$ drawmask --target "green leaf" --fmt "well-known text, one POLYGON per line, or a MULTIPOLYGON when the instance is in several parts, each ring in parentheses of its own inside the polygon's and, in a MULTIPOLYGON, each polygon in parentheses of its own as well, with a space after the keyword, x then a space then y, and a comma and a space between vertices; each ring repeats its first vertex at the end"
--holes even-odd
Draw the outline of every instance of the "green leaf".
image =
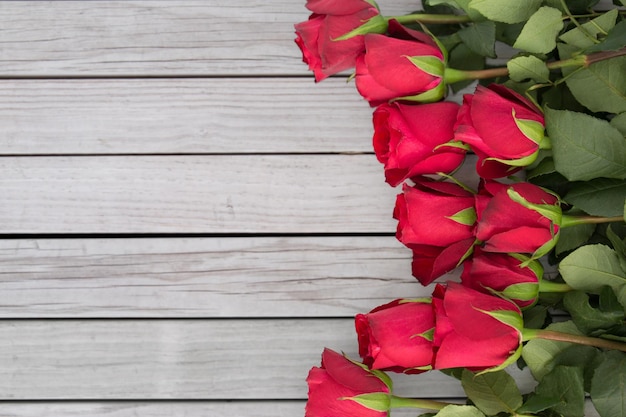
POLYGON ((611 243, 619 258, 626 260, 626 242, 617 235, 614 231, 611 224, 607 228, 607 236, 611 243))
POLYGON ((522 1, 518 0, 471 0, 469 4, 471 8, 476 10, 489 19, 495 21, 507 23, 518 23, 529 19, 538 9, 541 4, 542 0, 526 0, 522 1))
POLYGON ((462 386, 469 399, 486 415, 494 415, 502 412, 506 412, 512 415, 522 404, 522 397, 513 377, 504 371, 499 371, 477 375, 468 370, 464 370, 462 377, 462 386))
POLYGON ((507 66, 510 78, 515 81, 522 81, 529 79, 541 83, 545 83, 550 81, 549 77, 550 72, 546 65, 546 63, 537 57, 530 55, 532 56, 519 56, 508 61, 507 66))
POLYGON ((457 32, 458 35, 465 44, 474 52, 480 55, 492 58, 496 57, 495 51, 496 29, 495 23, 490 21, 482 21, 470 25, 457 32))
POLYGON ((557 354, 553 361, 554 367, 559 365, 580 367, 583 371, 583 378, 585 391, 588 392, 591 385, 591 380, 596 369, 602 361, 600 350, 594 347, 575 344, 571 344, 566 348, 557 354))
POLYGON ((625 112, 615 116, 610 122, 611 126, 612 126, 621 132, 623 136, 626 136, 626 112, 625 112))
POLYGON ((436 415, 436 417, 486 417, 483 413, 474 406, 449 405, 440 410, 436 415))
POLYGON ((592 46, 597 43, 598 35, 603 34, 607 34, 615 25, 618 14, 618 9, 614 9, 606 13, 569 31, 560 36, 559 39, 579 49, 584 49, 592 46))
POLYGON ((583 373, 581 368, 572 366, 568 366, 558 365, 550 373, 546 374, 534 391, 540 396, 550 398, 560 398, 560 404, 550 408, 562 415, 570 417, 584 417, 585 395, 583 383, 583 373))
POLYGON ((585 51, 586 53, 602 51, 618 50, 625 46, 626 46, 626 21, 620 21, 614 28, 610 30, 606 38, 599 44, 597 44, 589 48, 585 51))
POLYGON ((574 289, 598 294, 603 286, 607 286, 611 287, 617 296, 620 304, 626 308, 626 272, 622 269, 618 255, 614 250, 607 246, 600 244, 588 245, 578 248, 561 261, 559 265, 559 270, 565 282, 574 289))
POLYGON ((590 395, 595 408, 602 417, 622 417, 626 415, 626 353, 615 351, 609 351, 604 353, 605 361, 598 367, 592 380, 590 395))
POLYGON ((546 54, 551 51, 556 47, 556 39, 564 24, 562 18, 562 14, 560 10, 550 7, 545 6, 538 9, 525 24, 513 47, 534 53, 546 54))
POLYGON ((531 414, 535 414, 541 411, 545 410, 561 403, 561 399, 557 397, 546 397, 538 395, 533 393, 523 405, 517 411, 520 415, 531 414))
POLYGON ((602 112, 621 113, 626 111, 626 56, 618 57, 595 63, 571 74, 566 79, 566 84, 576 99, 582 104, 590 110, 594 112, 602 112))
POLYGON ((598 178, 590 181, 573 183, 564 200, 591 215, 609 217, 622 215, 624 203, 626 199, 626 181, 622 180, 603 178, 598 178))
POLYGON ((546 107, 545 118, 548 135, 551 139, 555 166, 557 170, 571 181, 586 180, 602 177, 622 179, 626 178, 626 153, 624 149, 626 139, 606 121, 585 114, 562 110, 553 110, 546 107))
POLYGON ((561 229, 559 238, 556 245, 555 250, 556 254, 559 255, 563 253, 577 248, 589 240, 595 230, 595 225, 591 224, 581 224, 561 229))
POLYGON ((565 308, 570 314, 577 327, 584 333, 589 334, 598 329, 608 329, 614 326, 621 324, 624 318, 623 312, 619 311, 617 315, 615 311, 604 312, 594 308, 590 304, 588 294, 582 291, 571 291, 566 293, 563 299, 565 308))
MULTIPOLYGON (((533 376, 539 381, 556 366, 555 359, 558 354, 572 345, 569 343, 543 339, 533 339, 526 343, 522 351, 522 357, 530 369, 533 376)), ((546 329, 571 334, 582 335, 573 322, 568 321, 550 324, 546 329)))

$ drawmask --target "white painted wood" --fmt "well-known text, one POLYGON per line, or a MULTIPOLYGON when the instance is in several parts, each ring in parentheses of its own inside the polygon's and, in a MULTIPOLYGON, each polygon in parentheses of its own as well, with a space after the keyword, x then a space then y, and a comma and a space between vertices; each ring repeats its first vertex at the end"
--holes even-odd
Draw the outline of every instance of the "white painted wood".
MULTIPOLYGON (((310 368, 319 365, 321 351, 327 346, 357 358, 357 344, 352 319, 296 319, 272 320, 250 319, 243 320, 28 320, 0 322, 0 400, 15 399, 23 400, 42 399, 146 400, 157 399, 306 399, 307 389, 304 380, 310 368)), ((394 388, 399 395, 413 395, 425 397, 447 397, 464 395, 457 380, 437 372, 413 376, 397 376, 394 388)), ((532 380, 529 373, 512 370, 520 379, 522 388, 527 389, 532 380)))
POLYGON ((310 78, 261 79, 180 79, 23 80, 0 81, 0 144, 0 154, 142 154, 209 153, 251 153, 372 152, 372 110, 356 91, 353 83, 347 84, 343 79, 329 79, 316 85, 310 78))
MULTIPOLYGON (((273 238, 69 239, 0 240, 0 318, 154 317, 352 317, 396 298, 430 296, 432 288, 424 288, 410 274, 411 253, 393 237, 283 237, 273 238)), ((453 279, 460 271, 440 279, 453 279)))
MULTIPOLYGON (((0 43, 0 77, 80 76, 213 75, 310 74, 294 41, 294 24, 307 19, 310 13, 304 6, 305 1, 279 0, 268 1, 246 0, 228 3, 199 0, 151 1, 0 1, 0 43)), ((380 6, 387 15, 405 14, 415 9, 418 3, 414 0, 380 0, 380 6)))
MULTIPOLYGON (((384 183, 383 166, 371 155, 208 155, 203 156, 79 157, 9 157, 0 159, 0 233, 308 233, 395 232, 397 223, 392 217, 397 190, 384 183)), ((474 159, 470 158, 457 177, 463 181, 472 178, 474 159)))

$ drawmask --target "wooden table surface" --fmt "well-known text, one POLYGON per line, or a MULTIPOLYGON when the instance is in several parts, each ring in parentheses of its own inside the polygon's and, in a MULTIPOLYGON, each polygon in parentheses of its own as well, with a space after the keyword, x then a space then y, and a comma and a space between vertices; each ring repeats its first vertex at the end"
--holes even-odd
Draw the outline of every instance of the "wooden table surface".
MULTIPOLYGON (((395 223, 391 216, 396 190, 387 185, 371 148, 371 110, 343 76, 315 84, 294 42, 293 24, 309 17, 303 1, 283 0, 226 2, 175 0, 167 1, 0 1, 0 296, 0 415, 26 417, 302 416, 307 393, 305 378, 326 345, 357 358, 353 316, 395 298, 430 294, 410 276, 410 252, 394 239, 395 223)), ((458 382, 441 374, 396 378, 399 393, 430 398, 456 398, 463 394, 458 382)), ((404 14, 416 8, 413 0, 380 1, 386 14, 404 14)), ((530 387, 531 379, 522 373, 522 387, 530 387)))

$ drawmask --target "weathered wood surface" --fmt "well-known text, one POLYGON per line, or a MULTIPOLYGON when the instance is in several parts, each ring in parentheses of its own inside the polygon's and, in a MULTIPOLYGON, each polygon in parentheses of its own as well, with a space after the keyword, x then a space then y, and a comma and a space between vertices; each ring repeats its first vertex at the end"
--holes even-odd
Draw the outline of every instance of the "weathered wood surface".
POLYGON ((0 229, 5 233, 317 233, 392 232, 396 226, 392 214, 396 191, 384 183, 382 168, 372 155, 236 155, 214 156, 92 157, 44 157, 34 158, 8 157, 0 160, 0 186, 3 200, 0 206, 0 229))
POLYGON ((190 317, 209 318, 224 317, 350 317, 396 298, 428 296, 432 289, 423 287, 410 276, 411 253, 393 237, 364 236, 350 237, 207 238, 74 239, 0 240, 0 318, 41 317, 69 318, 88 317, 190 317))
POLYGON ((311 78, 289 78, 221 79, 118 79, 78 80, 0 80, 0 141, 0 154, 8 155, 57 154, 160 154, 223 153, 287 153, 372 152, 371 110, 358 94, 353 83, 348 84, 342 79, 329 79, 316 85, 311 78))
MULTIPOLYGON (((293 41, 295 37, 293 25, 308 18, 309 12, 304 8, 305 1, 279 0, 266 1, 244 0, 229 3, 198 0, 157 1, 140 1, 0 1, 0 44, 0 77, 36 77, 129 76, 136 77, 173 75, 182 76, 283 75, 287 74, 310 75, 293 41)), ((379 3, 387 15, 405 14, 416 8, 418 3, 413 0, 390 1, 384 0, 379 3)))
MULTIPOLYGON (((306 399, 306 385, 303 380, 312 366, 318 366, 323 347, 327 346, 358 358, 353 319, 273 319, 181 320, 7 320, 0 322, 0 399, 34 400, 39 399, 124 399, 128 400, 167 399, 306 399)), ((397 375, 395 391, 400 395, 414 395, 437 398, 463 395, 458 381, 439 372, 416 376, 397 375)), ((532 384, 529 374, 511 370, 522 379, 522 389, 532 384)))

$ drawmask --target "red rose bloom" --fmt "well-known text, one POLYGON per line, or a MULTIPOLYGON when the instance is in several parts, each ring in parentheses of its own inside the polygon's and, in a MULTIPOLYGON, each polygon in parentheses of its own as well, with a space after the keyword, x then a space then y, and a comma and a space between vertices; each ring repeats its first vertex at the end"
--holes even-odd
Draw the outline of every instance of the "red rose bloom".
POLYGON ((306 7, 313 12, 308 21, 302 22, 295 25, 297 37, 295 41, 303 53, 303 60, 314 73, 317 83, 331 75, 355 66, 356 58, 365 51, 364 38, 360 35, 341 41, 334 40, 360 26, 373 17, 379 16, 379 12, 375 7, 363 0, 345 0, 339 1, 317 0, 308 0, 306 7))
POLYGON ((494 253, 488 253, 477 247, 474 251, 472 258, 464 262, 464 268, 461 277, 462 284, 475 290, 488 294, 497 293, 514 302, 522 309, 532 306, 537 300, 539 289, 539 281, 543 274, 543 269, 537 261, 530 262, 529 266, 522 266, 523 260, 506 254, 494 253))
POLYGON ((353 397, 364 394, 375 393, 391 394, 390 386, 384 381, 371 372, 352 362, 343 356, 329 349, 325 349, 322 355, 322 362, 321 367, 313 367, 308 374, 307 380, 309 391, 305 412, 305 417, 351 417, 355 416, 366 417, 387 417, 389 411, 379 411, 368 408, 350 399, 353 397))
POLYGON ((513 253, 523 253, 532 254, 534 259, 546 254, 556 243, 558 236, 561 211, 558 198, 554 195, 535 185, 528 183, 516 183, 499 189, 490 200, 482 212, 477 227, 476 238, 484 243, 483 249, 488 252, 513 253), (542 206, 542 213, 532 208, 532 205, 542 206), (513 197, 524 200, 522 201, 514 201, 513 197), (552 218, 546 217, 549 213, 552 218))
POLYGON ((437 45, 429 36, 424 33, 405 28, 394 20, 389 20, 388 36, 379 34, 368 34, 364 36, 366 53, 358 58, 356 62, 356 85, 358 92, 374 107, 395 98, 428 102, 439 101, 445 94, 445 89, 442 78, 445 67, 444 55, 437 45), (439 64, 438 73, 434 75, 418 67, 411 59, 419 59, 424 57, 430 58, 439 64))
POLYGON ((533 162, 537 156, 541 142, 544 138, 544 128, 545 124, 542 112, 531 102, 522 96, 502 85, 493 84, 488 87, 477 85, 474 95, 465 95, 464 100, 455 129, 455 139, 467 143, 478 156, 477 171, 482 178, 496 178, 508 176, 533 162))
POLYGON ((476 371, 497 367, 503 367, 516 360, 521 352, 523 320, 519 308, 512 302, 502 298, 481 293, 457 283, 450 282, 445 288, 438 284, 433 294, 433 301, 436 317, 436 324, 433 343, 435 347, 434 369, 443 369, 463 367, 476 371))
POLYGON ((475 209, 475 195, 454 183, 430 181, 426 179, 416 179, 416 186, 403 185, 403 193, 397 196, 393 217, 398 220, 396 238, 413 251, 413 275, 424 285, 431 283, 434 279, 455 268, 462 258, 474 245, 475 209))
POLYGON ((355 325, 358 336, 359 348, 359 353, 366 365, 372 369, 376 369, 397 372, 416 373, 423 372, 432 364, 432 332, 435 326, 433 309, 431 303, 407 300, 396 300, 378 307, 367 314, 358 314, 355 319, 355 325))
POLYGON ((458 168, 463 161, 465 155, 465 151, 456 147, 440 146, 452 140, 454 135, 453 128, 459 108, 458 104, 451 102, 444 102, 414 105, 393 102, 381 104, 374 112, 373 117, 374 130, 373 143, 376 154, 378 160, 385 165, 385 174, 386 180, 391 186, 396 186, 406 179, 418 175, 435 174, 439 172, 449 173, 458 168))

